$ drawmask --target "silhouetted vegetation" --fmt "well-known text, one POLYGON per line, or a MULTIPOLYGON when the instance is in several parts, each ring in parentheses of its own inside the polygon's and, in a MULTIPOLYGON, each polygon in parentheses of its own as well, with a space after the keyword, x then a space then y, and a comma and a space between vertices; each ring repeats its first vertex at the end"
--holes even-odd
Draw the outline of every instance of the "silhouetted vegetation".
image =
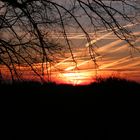
POLYGON ((127 97, 130 101, 133 97, 140 97, 140 84, 133 81, 129 81, 124 79, 109 77, 111 78, 103 79, 98 79, 98 81, 89 85, 81 86, 64 85, 62 84, 58 85, 54 83, 45 83, 43 84, 38 82, 28 81, 24 81, 18 82, 20 81, 16 81, 12 84, 1 83, 0 89, 1 91, 1 95, 3 95, 8 98, 13 102, 13 99, 17 102, 24 105, 29 105, 34 104, 38 106, 43 105, 47 106, 49 104, 63 105, 64 109, 66 106, 64 105, 69 105, 74 107, 73 109, 75 110, 75 106, 77 105, 80 107, 79 105, 85 105, 89 104, 93 105, 94 104, 98 104, 98 106, 106 105, 109 107, 108 109, 114 105, 120 106, 125 104, 129 105, 133 102, 126 101, 127 97))
POLYGON ((17 66, 24 65, 30 66, 32 70, 37 75, 43 80, 44 70, 48 68, 49 63, 56 62, 59 58, 58 56, 64 55, 64 50, 68 50, 71 55, 74 62, 76 62, 76 58, 73 54, 71 39, 69 37, 69 33, 75 32, 79 32, 83 33, 88 44, 87 46, 89 51, 88 51, 91 58, 96 64, 96 58, 99 54, 95 51, 96 45, 92 40, 95 39, 96 41, 96 34, 100 29, 110 32, 114 33, 118 38, 124 41, 132 48, 138 51, 140 50, 135 46, 134 47, 136 37, 131 30, 126 27, 129 25, 134 25, 135 23, 139 23, 139 16, 140 4, 138 1, 126 0, 128 1, 120 0, 114 1, 110 0, 106 1, 107 0, 73 0, 69 1, 63 0, 64 1, 48 0, 13 0, 15 1, 7 0, 1 0, 0 3, 0 64, 4 65, 8 68, 11 75, 12 80, 21 79, 17 66), (42 67, 40 68, 41 74, 37 72, 35 68, 31 65, 38 62, 42 63, 42 67), (93 32, 92 38, 89 34, 89 32, 93 32), (63 37, 63 41, 60 41, 59 37, 63 37), (44 62, 47 65, 43 65, 44 62), (57 57, 56 52, 58 55, 57 57))
POLYGON ((61 139, 94 139, 98 140, 109 139, 109 140, 123 138, 139 138, 139 129, 134 125, 139 126, 138 119, 139 121, 140 93, 140 84, 135 82, 117 78, 109 78, 107 79, 101 79, 97 82, 89 85, 83 86, 62 85, 58 85, 54 83, 46 83, 42 84, 37 82, 28 81, 20 82, 16 82, 12 84, 1 84, 0 88, 1 112, 1 116, 5 118, 2 119, 4 128, 1 130, 5 130, 9 133, 5 135, 4 134, 5 138, 20 139, 34 139, 32 138, 42 139, 44 138, 54 140, 58 138, 61 139))

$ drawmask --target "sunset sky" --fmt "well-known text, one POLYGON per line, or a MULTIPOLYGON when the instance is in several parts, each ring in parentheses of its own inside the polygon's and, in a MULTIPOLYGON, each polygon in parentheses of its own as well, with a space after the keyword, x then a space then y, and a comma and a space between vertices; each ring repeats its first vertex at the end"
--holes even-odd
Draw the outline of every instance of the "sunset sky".
MULTIPOLYGON (((111 76, 117 76, 119 77, 137 81, 140 82, 140 56, 139 52, 131 48, 130 47, 127 43, 119 39, 114 35, 110 32, 109 33, 105 32, 103 32, 96 38, 97 39, 92 41, 92 43, 96 43, 96 52, 100 55, 96 57, 98 66, 97 70, 96 72, 95 70, 95 66, 93 61, 91 60, 86 47, 89 44, 84 44, 84 35, 80 34, 70 35, 72 36, 68 37, 74 40, 72 41, 81 40, 79 44, 79 50, 74 53, 75 58, 80 58, 80 60, 77 60, 77 65, 71 62, 72 58, 70 57, 55 65, 59 68, 64 70, 63 72, 58 74, 58 79, 60 79, 60 82, 65 81, 69 83, 74 82, 75 84, 82 83, 87 83, 94 79, 97 71, 97 74, 97 75, 102 77, 111 76)), ((136 48, 140 48, 140 39, 139 37, 140 33, 139 24, 134 24, 136 25, 128 25, 134 32, 134 33, 137 37, 135 44, 136 48)), ((78 49, 78 44, 77 47, 78 49)))
MULTIPOLYGON (((64 57, 60 58, 59 62, 52 65, 48 68, 48 70, 51 74, 49 77, 49 79, 58 83, 77 84, 88 84, 95 81, 96 76, 102 77, 115 76, 132 80, 139 82, 140 82, 140 56, 139 52, 130 48, 128 44, 118 38, 110 32, 103 31, 102 33, 101 31, 96 35, 98 36, 95 41, 94 39, 90 42, 95 43, 96 43, 95 50, 100 55, 96 57, 98 67, 99 68, 95 69, 95 65, 88 52, 88 43, 86 43, 85 39, 84 34, 80 33, 71 33, 69 34, 69 38, 73 43, 73 54, 77 63, 77 64, 74 63, 72 59, 71 55, 68 50, 65 54, 65 59, 64 57)), ((20 67, 20 70, 24 79, 29 80, 27 79, 39 80, 39 77, 36 76, 30 69, 31 68, 24 67, 20 67)), ((130 23, 129 28, 131 28, 134 32, 134 33, 137 37, 135 44, 136 48, 140 48, 140 39, 139 37, 140 33, 139 24, 131 25, 130 23)), ((34 67, 38 70, 38 72, 41 67, 40 63, 36 64, 34 64, 34 67)), ((47 74, 47 70, 45 75, 44 78, 46 79, 48 78, 47 74)), ((59 37, 61 41, 63 38, 59 37)), ((92 33, 89 34, 92 36, 92 33)))
MULTIPOLYGON (((96 74, 101 77, 112 76, 112 75, 128 79, 133 80, 140 82, 140 52, 137 51, 133 49, 125 42, 119 39, 111 32, 107 32, 103 29, 102 29, 97 33, 97 37, 95 37, 95 34, 90 27, 86 17, 80 19, 80 20, 85 26, 85 28, 89 28, 89 29, 90 34, 93 39, 91 42, 92 44, 96 43, 94 48, 99 55, 96 58, 98 66, 97 71, 95 69, 95 65, 93 61, 90 57, 88 51, 87 46, 88 48, 88 43, 84 40, 86 39, 84 35, 85 34, 72 32, 69 34, 69 39, 71 39, 74 47, 74 54, 76 61, 77 59, 77 64, 73 64, 71 56, 65 59, 61 62, 55 65, 60 69, 62 68, 62 72, 59 73, 55 78, 59 82, 64 82, 77 84, 88 83, 95 80, 95 78, 96 74)), ((125 27, 129 30, 133 31, 137 38, 136 39, 135 46, 140 49, 140 26, 136 21, 135 24, 131 25, 133 24, 124 23, 124 27, 125 27)), ((118 10, 121 11, 124 9, 120 6, 122 6, 119 2, 115 2, 111 4, 118 10)), ((128 15, 133 13, 132 9, 129 9, 127 6, 125 10, 128 15)), ((104 4, 109 4, 110 2, 105 0, 104 4)), ((60 3, 64 5, 63 0, 61 0, 60 3)), ((79 14, 82 13, 79 9, 79 14)), ((125 21, 121 21, 122 23, 125 21)), ((61 35, 59 38, 61 39, 61 35)))
MULTIPOLYGON (((90 22, 86 15, 84 15, 82 10, 79 8, 76 14, 78 18, 77 18, 89 35, 91 40, 88 43, 84 33, 75 26, 72 21, 67 25, 70 25, 66 28, 67 34, 67 38, 69 39, 72 51, 73 57, 72 56, 64 38, 64 34, 57 32, 47 29, 51 32, 49 34, 53 40, 57 40, 57 42, 64 46, 63 56, 59 56, 55 61, 55 63, 47 64, 47 68, 45 71, 44 79, 54 81, 58 83, 79 84, 88 84, 95 81, 96 76, 102 77, 115 76, 132 80, 140 82, 140 51, 137 50, 129 46, 129 44, 122 40, 118 38, 114 34, 111 30, 106 31, 106 28, 99 28, 96 33, 92 27, 89 22, 90 22), (95 55, 96 65, 95 64, 89 53, 89 44, 93 46, 93 48, 97 55, 95 55), (71 28, 72 25, 76 27, 71 28)), ((127 21, 123 21, 116 15, 117 20, 121 23, 122 27, 124 27, 132 32, 136 36, 134 44, 135 48, 140 49, 140 24, 135 20, 133 24, 127 21)), ((20 76, 24 79, 28 80, 32 79, 33 80, 39 80, 39 77, 32 71, 30 67, 21 66, 17 69, 19 69, 20 76)), ((1 65, 1 74, 6 78, 10 77, 10 74, 5 66, 1 65)), ((122 11, 124 7, 121 7, 119 1, 117 1, 112 3, 112 6, 116 8, 116 10, 122 11)), ((40 63, 34 63, 33 66, 40 75, 41 71, 42 64, 40 63)), ((60 0, 58 3, 66 7, 69 7, 70 2, 64 0, 60 0)), ((132 9, 126 7, 126 14, 133 14, 132 9)), ((10 36, 7 32, 3 32, 3 36, 8 38, 8 34, 10 36)), ((110 1, 103 2, 108 5, 110 1)), ((59 31, 59 27, 53 27, 55 28, 59 31)), ((23 34, 23 30, 22 32, 17 34, 23 34)), ((43 64, 46 66, 46 63, 43 64)), ((56 55, 58 54, 53 54, 56 55)), ((39 60, 39 55, 38 58, 39 60)))

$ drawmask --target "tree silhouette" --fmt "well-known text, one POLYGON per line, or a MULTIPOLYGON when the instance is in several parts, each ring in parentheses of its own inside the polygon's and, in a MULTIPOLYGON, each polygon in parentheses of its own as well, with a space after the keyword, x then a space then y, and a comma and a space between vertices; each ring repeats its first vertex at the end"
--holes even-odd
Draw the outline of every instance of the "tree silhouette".
POLYGON ((64 0, 59 1, 53 0, 1 0, 0 3, 0 64, 4 64, 9 70, 13 81, 15 77, 20 79, 20 76, 16 67, 24 64, 30 66, 33 71, 43 80, 42 76, 37 72, 32 65, 37 62, 42 62, 42 75, 44 74, 44 69, 48 67, 48 63, 56 60, 56 53, 61 53, 64 48, 68 47, 74 62, 75 60, 71 47, 70 39, 68 37, 68 33, 72 30, 77 29, 81 32, 83 32, 87 40, 88 44, 89 53, 94 62, 96 63, 96 55, 98 55, 94 49, 94 43, 91 42, 92 39, 88 33, 88 27, 86 27, 85 22, 86 21, 90 22, 92 28, 95 34, 100 28, 104 28, 108 31, 112 31, 118 38, 127 42, 132 48, 137 49, 133 44, 135 37, 131 31, 124 25, 130 24, 135 24, 135 22, 138 22, 140 4, 138 1, 126 0, 72 0, 68 1, 64 0), (63 37, 67 46, 63 47, 58 40, 60 35, 63 37), (56 35, 54 40, 53 35, 56 35), (46 64, 44 67, 44 63, 46 64))

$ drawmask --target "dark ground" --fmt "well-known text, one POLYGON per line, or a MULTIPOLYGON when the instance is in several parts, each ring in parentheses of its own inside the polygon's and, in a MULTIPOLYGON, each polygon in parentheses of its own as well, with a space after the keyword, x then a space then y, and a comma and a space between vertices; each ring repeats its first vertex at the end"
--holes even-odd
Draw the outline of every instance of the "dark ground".
POLYGON ((139 113, 140 111, 140 84, 133 82, 120 79, 108 78, 110 79, 103 80, 99 83, 94 83, 90 85, 86 86, 80 86, 58 85, 52 83, 48 84, 42 84, 34 82, 17 82, 12 85, 4 84, 0 85, 1 118, 1 133, 3 133, 4 137, 3 139, 29 139, 50 140, 63 139, 67 140, 71 139, 71 140, 75 139, 79 140, 83 139, 88 140, 102 140, 107 139, 111 140, 126 139, 134 139, 132 140, 140 139, 140 125, 139 121, 140 117, 139 113))

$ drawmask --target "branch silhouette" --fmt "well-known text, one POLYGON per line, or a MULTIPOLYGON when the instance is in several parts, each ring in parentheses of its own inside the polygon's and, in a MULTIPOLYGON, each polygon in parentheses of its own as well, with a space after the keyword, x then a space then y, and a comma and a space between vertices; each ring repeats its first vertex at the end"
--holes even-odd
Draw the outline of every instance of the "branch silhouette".
POLYGON ((16 66, 17 64, 19 66, 24 64, 31 67, 32 71, 34 71, 40 78, 43 81, 44 70, 48 68, 48 64, 56 61, 56 53, 61 53, 63 49, 68 48, 74 62, 76 63, 75 57, 72 50, 70 41, 68 34, 71 28, 78 29, 84 34, 89 44, 88 47, 91 58, 96 65, 96 58, 97 54, 94 48, 95 44, 90 43, 92 39, 89 34, 88 29, 83 22, 86 18, 90 22, 91 26, 94 30, 94 33, 98 32, 99 28, 105 28, 106 31, 112 31, 119 39, 123 40, 128 43, 130 47, 139 51, 134 45, 135 37, 132 31, 123 25, 130 24, 134 24, 139 21, 139 15, 140 5, 139 1, 125 0, 127 1, 121 0, 117 1, 107 0, 71 0, 66 4, 62 3, 67 1, 64 0, 60 1, 52 0, 1 0, 0 3, 0 63, 6 66, 9 69, 13 82, 15 78, 21 79, 16 66), (43 64, 41 68, 42 74, 38 73, 32 64, 39 62, 43 64), (64 39, 67 46, 64 47, 59 41, 59 35, 63 36, 64 39), (53 39, 52 34, 57 35, 58 32, 58 39, 53 39), (116 1, 118 6, 113 5, 116 1))

